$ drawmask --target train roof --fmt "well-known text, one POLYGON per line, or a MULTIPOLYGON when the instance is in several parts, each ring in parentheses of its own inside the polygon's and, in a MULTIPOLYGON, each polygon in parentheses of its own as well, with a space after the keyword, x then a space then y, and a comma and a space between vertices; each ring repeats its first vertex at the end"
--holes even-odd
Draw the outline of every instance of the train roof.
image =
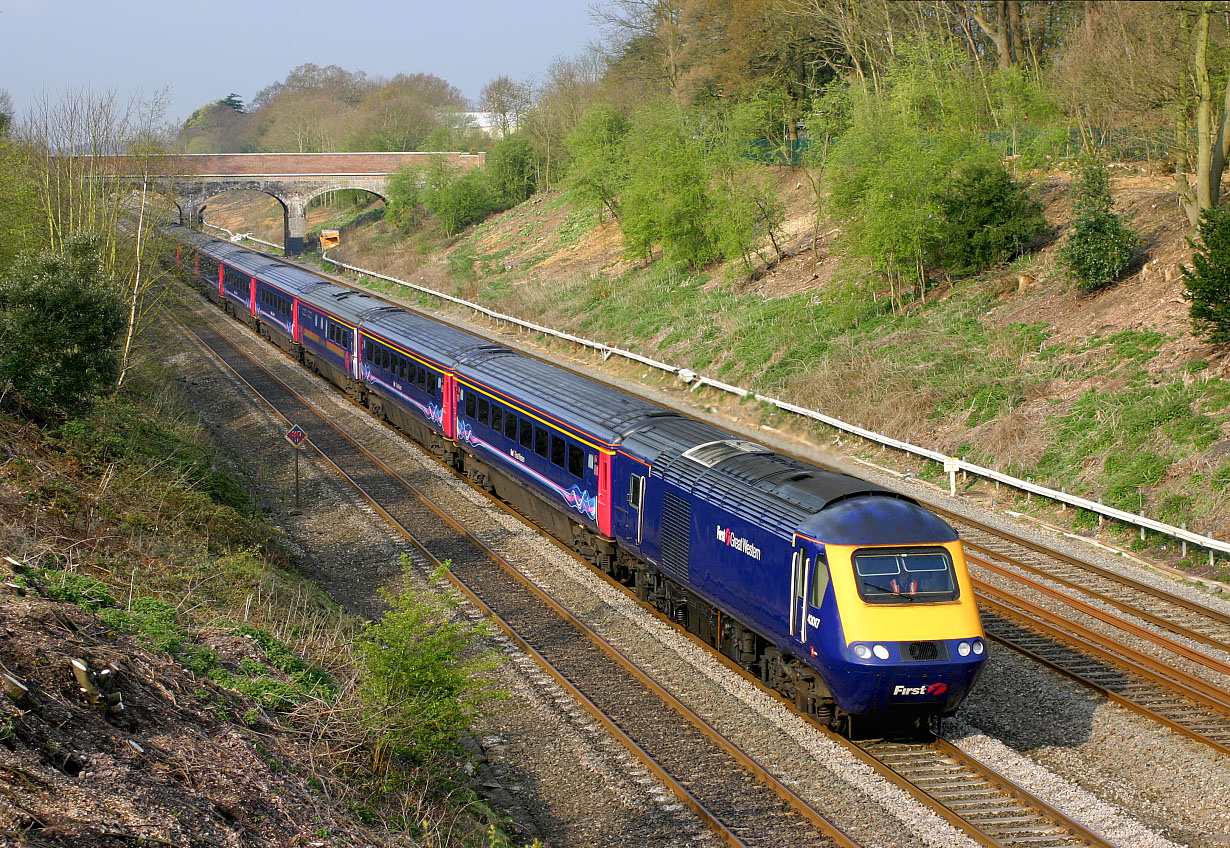
POLYGON ((268 271, 282 266, 279 260, 269 256, 257 253, 241 248, 238 251, 219 257, 227 266, 252 276, 261 277, 268 271))
POLYGON ((262 269, 257 278, 292 294, 298 295, 318 286, 330 284, 326 280, 303 269, 277 261, 273 265, 262 269))
POLYGON ((775 452, 749 440, 735 437, 707 423, 679 416, 664 416, 646 421, 624 441, 624 450, 650 462, 653 475, 787 538, 797 531, 828 544, 878 544, 888 541, 886 530, 891 528, 893 542, 909 544, 934 543, 956 538, 950 527, 911 500, 882 487, 851 476, 826 470, 775 452))
POLYGON ((467 332, 416 313, 397 308, 396 310, 382 310, 367 317, 362 326, 364 333, 371 332, 393 342, 425 355, 448 369, 459 359, 480 349, 503 349, 467 332))
POLYGON ((197 244, 199 251, 216 259, 229 262, 232 258, 243 254, 259 256, 264 256, 232 243, 211 238, 207 239, 197 244))
POLYGON ((649 415, 674 414, 634 396, 505 348, 491 345, 458 358, 456 369, 461 378, 477 383, 516 400, 575 430, 587 433, 611 446, 622 439, 629 422, 639 422, 649 415))
POLYGON ((897 545, 931 545, 955 541, 959 538, 957 532, 946 522, 919 504, 901 495, 889 496, 854 496, 835 502, 807 520, 799 528, 800 533, 827 544, 862 546, 890 544, 897 545))
POLYGON ((329 313, 347 323, 357 325, 378 309, 402 311, 397 307, 393 307, 365 292, 356 291, 334 283, 322 282, 320 285, 309 288, 298 295, 300 300, 316 308, 329 313))

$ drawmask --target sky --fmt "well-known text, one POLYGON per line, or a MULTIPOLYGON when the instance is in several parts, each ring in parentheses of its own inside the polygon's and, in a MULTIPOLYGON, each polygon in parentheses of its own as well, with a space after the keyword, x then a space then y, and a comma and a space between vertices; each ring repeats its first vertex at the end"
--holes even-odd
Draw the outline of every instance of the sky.
POLYGON ((436 74, 474 100, 485 83, 502 74, 521 81, 542 77, 553 58, 578 54, 601 33, 589 17, 587 0, 245 0, 0 0, 0 88, 9 91, 19 120, 34 99, 81 87, 146 98, 166 88, 169 94, 168 120, 179 124, 200 106, 237 92, 245 102, 301 64, 335 65, 381 77, 420 72, 436 74))

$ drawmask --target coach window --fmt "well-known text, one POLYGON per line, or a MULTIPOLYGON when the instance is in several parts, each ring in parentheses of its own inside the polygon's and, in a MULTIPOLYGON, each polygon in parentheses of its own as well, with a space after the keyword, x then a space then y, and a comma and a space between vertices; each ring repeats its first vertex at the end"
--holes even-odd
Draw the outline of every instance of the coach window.
POLYGON ((490 425, 492 430, 497 433, 502 432, 503 426, 503 409, 496 404, 492 404, 491 409, 491 420, 490 425))
POLYGON ((437 375, 433 372, 428 372, 427 377, 427 392, 435 397, 439 389, 437 375))
POLYGON ((480 397, 478 400, 478 421, 484 424, 488 423, 490 406, 488 400, 484 397, 480 397))
POLYGON ((852 557, 859 594, 867 603, 890 604, 938 602, 955 600, 960 596, 949 554, 944 548, 936 546, 897 550, 867 549, 856 551, 852 557))
POLYGON ((550 451, 552 463, 561 467, 565 467, 566 461, 566 443, 564 439, 554 434, 550 434, 550 451))
POLYGON ((528 449, 532 448, 533 442, 533 436, 534 428, 532 422, 526 418, 521 418, 520 423, 519 444, 528 449))
POLYGON ((515 442, 518 434, 518 416, 514 413, 510 411, 506 413, 504 423, 504 434, 507 439, 515 442))
POLYGON ((585 464, 584 459, 585 455, 583 450, 579 447, 570 443, 568 446, 568 471, 574 476, 580 478, 584 477, 585 464))
POLYGON ((475 394, 470 390, 465 390, 465 414, 472 419, 477 417, 477 400, 475 394))
POLYGON ((546 429, 536 426, 534 429, 534 452, 545 459, 548 455, 548 433, 546 429))

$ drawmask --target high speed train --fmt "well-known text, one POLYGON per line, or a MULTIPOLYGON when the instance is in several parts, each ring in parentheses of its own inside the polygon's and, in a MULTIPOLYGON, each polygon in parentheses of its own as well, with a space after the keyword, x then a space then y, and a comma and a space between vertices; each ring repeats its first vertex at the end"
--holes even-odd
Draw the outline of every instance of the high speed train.
POLYGON ((181 227, 172 227, 177 262, 213 301, 481 485, 539 523, 665 614, 790 698, 799 709, 848 732, 856 726, 905 729, 954 712, 972 687, 988 656, 960 539, 948 524, 909 498, 856 478, 819 468, 653 403, 271 258, 181 227))

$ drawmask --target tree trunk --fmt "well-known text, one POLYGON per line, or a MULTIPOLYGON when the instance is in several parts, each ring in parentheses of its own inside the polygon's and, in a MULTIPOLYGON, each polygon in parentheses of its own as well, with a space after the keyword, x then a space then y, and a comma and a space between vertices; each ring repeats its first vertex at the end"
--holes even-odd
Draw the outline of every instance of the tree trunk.
MULTIPOLYGON (((1210 0, 1203 0, 1197 13, 1195 30, 1193 34, 1193 65, 1197 99, 1195 117, 1196 145, 1195 197, 1186 186, 1186 175, 1182 179, 1183 185, 1176 185, 1185 210, 1192 225, 1196 226, 1202 211, 1219 206, 1222 179, 1230 152, 1230 133, 1226 124, 1230 118, 1230 80, 1223 95, 1219 114, 1216 106, 1208 65, 1209 27, 1213 4, 1210 0)), ((1186 116, 1176 124, 1176 135, 1181 131, 1186 135, 1186 116)), ((1181 179, 1176 166, 1176 184, 1181 179)))

